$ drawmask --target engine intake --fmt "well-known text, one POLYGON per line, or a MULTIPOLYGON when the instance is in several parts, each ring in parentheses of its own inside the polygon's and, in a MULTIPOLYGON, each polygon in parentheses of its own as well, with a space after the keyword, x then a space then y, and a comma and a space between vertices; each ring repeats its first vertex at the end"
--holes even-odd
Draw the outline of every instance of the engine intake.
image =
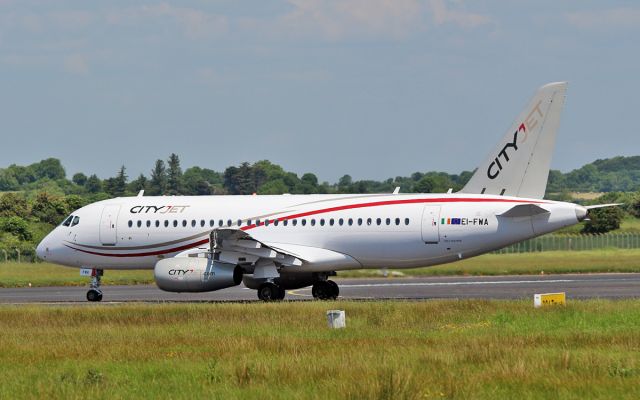
POLYGON ((191 257, 177 257, 158 261, 154 268, 154 275, 157 286, 163 290, 171 292, 205 292, 218 290, 234 286, 239 285, 242 280, 243 271, 239 266, 212 260, 211 258, 191 257))

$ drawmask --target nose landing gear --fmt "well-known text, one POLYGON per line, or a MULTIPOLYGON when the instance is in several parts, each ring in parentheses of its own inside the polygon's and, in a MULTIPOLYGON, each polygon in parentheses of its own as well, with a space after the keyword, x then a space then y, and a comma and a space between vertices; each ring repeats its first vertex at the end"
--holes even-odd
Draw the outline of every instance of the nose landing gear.
POLYGON ((103 274, 103 269, 91 269, 91 282, 90 289, 86 295, 87 300, 91 302, 98 302, 102 300, 103 295, 101 290, 99 289, 101 285, 101 278, 103 274))

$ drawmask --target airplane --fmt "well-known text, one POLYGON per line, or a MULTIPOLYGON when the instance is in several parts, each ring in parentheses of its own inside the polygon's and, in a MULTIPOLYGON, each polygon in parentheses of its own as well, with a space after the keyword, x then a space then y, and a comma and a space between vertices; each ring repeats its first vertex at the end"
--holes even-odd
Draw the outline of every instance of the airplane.
POLYGON ((260 301, 275 301, 285 299, 286 290, 312 286, 313 298, 323 300, 337 299, 340 287, 330 277, 343 270, 423 267, 453 262, 489 252, 578 223, 588 217, 589 209, 608 205, 586 207, 575 204, 544 199, 551 160, 567 87, 567 82, 556 82, 540 87, 504 136, 460 191, 440 194, 404 194, 398 192, 382 194, 259 195, 237 196, 150 196, 122 197, 96 202, 74 211, 37 246, 37 255, 43 260, 81 269, 81 274, 91 275, 91 284, 86 296, 88 301, 102 301, 101 278, 107 269, 153 269, 156 285, 163 290, 173 292, 209 292, 243 284, 256 291, 260 301))

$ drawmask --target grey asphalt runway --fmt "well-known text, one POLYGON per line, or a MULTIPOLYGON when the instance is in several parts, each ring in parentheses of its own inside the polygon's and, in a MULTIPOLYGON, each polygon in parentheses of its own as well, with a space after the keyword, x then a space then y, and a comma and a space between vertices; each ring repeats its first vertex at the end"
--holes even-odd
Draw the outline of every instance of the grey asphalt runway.
MULTIPOLYGON (((605 298, 640 298, 640 274, 570 274, 572 275, 468 277, 389 278, 361 279, 336 279, 341 291, 340 298, 347 300, 402 299, 430 299, 447 298, 470 299, 508 299, 533 298, 534 293, 566 292, 568 299, 605 298)), ((256 292, 241 286, 215 292, 191 294, 163 292, 154 285, 138 285, 136 286, 103 286, 104 302, 119 302, 140 301, 147 302, 180 301, 191 302, 224 301, 257 301, 256 292)), ((42 287, 40 288, 18 288, 0 289, 0 303, 8 304, 37 303, 86 303, 85 296, 88 287, 42 287)), ((310 288, 287 291, 287 300, 312 300, 310 288)))

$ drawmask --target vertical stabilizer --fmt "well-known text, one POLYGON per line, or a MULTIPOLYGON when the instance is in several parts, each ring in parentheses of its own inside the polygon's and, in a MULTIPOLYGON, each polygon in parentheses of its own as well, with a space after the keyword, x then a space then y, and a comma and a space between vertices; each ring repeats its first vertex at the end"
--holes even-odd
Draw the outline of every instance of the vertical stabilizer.
POLYGON ((532 198, 543 198, 545 193, 549 170, 561 113, 564 103, 567 85, 566 81, 544 85, 539 89, 527 107, 523 110, 507 133, 477 170, 461 192, 465 193, 505 195, 532 198))

